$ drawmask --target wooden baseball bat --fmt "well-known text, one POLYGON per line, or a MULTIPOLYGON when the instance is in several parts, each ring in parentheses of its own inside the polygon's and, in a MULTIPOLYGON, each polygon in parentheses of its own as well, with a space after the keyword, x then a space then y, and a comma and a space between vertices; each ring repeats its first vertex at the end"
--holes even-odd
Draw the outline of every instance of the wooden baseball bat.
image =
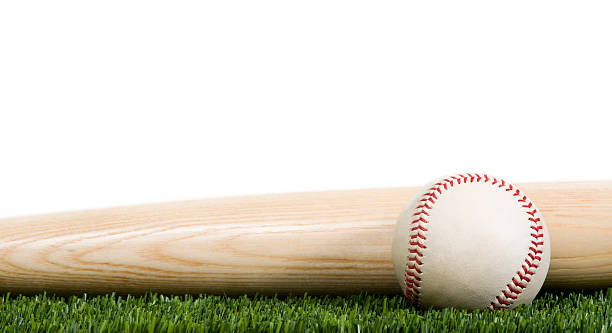
MULTIPOLYGON (((172 294, 198 293, 229 294, 350 294, 365 291, 373 293, 400 293, 400 288, 394 276, 391 260, 391 241, 397 216, 417 188, 392 188, 236 197, 123 207, 5 219, 0 220, 0 291, 29 294, 45 291, 58 294, 103 293, 112 292, 138 294, 150 291, 172 294)), ((544 215, 551 234, 552 261, 545 286, 549 288, 599 288, 612 286, 612 181, 519 184, 520 188, 531 197, 544 215)))

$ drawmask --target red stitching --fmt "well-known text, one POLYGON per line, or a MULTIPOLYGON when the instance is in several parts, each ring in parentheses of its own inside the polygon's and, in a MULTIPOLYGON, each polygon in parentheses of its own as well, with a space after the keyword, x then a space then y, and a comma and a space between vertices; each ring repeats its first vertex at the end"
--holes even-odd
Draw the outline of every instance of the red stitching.
POLYGON ((507 286, 509 290, 513 293, 517 295, 521 293, 521 290, 513 288, 514 287, 510 284, 507 285, 507 286))
POLYGON ((514 277, 513 276, 512 281, 514 284, 514 285, 519 287, 524 288, 527 286, 521 282, 516 280, 516 277, 514 277))
POLYGON ((512 303, 502 300, 500 296, 496 296, 496 299, 499 301, 497 302, 504 305, 508 305, 508 306, 512 304, 512 303))
POLYGON ((541 257, 536 255, 534 255, 531 253, 529 253, 528 256, 533 260, 541 260, 541 257))
POLYGON ((410 285, 411 286, 407 286, 406 293, 407 294, 411 296, 407 296, 411 301, 417 299, 418 292, 418 288, 414 286, 410 285))
POLYGON ((525 274, 530 274, 532 273, 528 270, 527 266, 523 265, 522 264, 522 268, 525 274))
POLYGON ((532 281, 530 279, 530 278, 525 275, 523 275, 519 270, 517 273, 520 279, 528 282, 532 281))
POLYGON ((525 259, 525 263, 527 263, 528 267, 532 268, 530 267, 537 268, 538 266, 538 265, 531 262, 530 263, 528 259, 525 259))
POLYGON ((538 250, 533 247, 530 247, 529 249, 536 254, 540 254, 543 252, 540 250, 538 250))
POLYGON ((421 252, 420 252, 416 249, 411 249, 410 248, 409 253, 414 254, 416 254, 418 256, 423 256, 421 252))
POLYGON ((515 300, 517 299, 517 296, 516 296, 511 293, 509 293, 505 290, 503 290, 503 293, 506 298, 509 298, 515 300))
POLYGON ((411 241, 409 244, 412 246, 417 246, 421 248, 425 248, 427 247, 417 241, 411 241))
POLYGON ((418 288, 415 287, 417 286, 409 285, 406 290, 406 294, 408 294, 410 295, 409 298, 414 299, 416 299, 416 296, 419 292, 418 288))
POLYGON ((421 274, 423 272, 415 265, 408 265, 407 268, 410 269, 414 269, 417 273, 421 274))
POLYGON ((407 289, 411 289, 412 292, 415 293, 420 290, 417 288, 421 286, 420 285, 418 286, 414 284, 412 280, 408 279, 405 280, 407 289))
POLYGON ((421 275, 423 262, 419 258, 423 258, 423 253, 419 250, 427 248, 421 241, 426 242, 428 229, 423 225, 429 223, 428 217, 439 195, 443 195, 443 191, 460 184, 475 181, 495 185, 499 188, 504 188, 506 192, 513 192, 512 197, 518 197, 517 201, 527 214, 527 220, 531 222, 530 228, 533 230, 531 244, 523 265, 516 275, 512 277, 510 284, 495 297, 495 301, 491 302, 490 309, 494 310, 508 308, 526 286, 522 281, 529 283, 539 265, 543 251, 543 228, 540 217, 535 217, 538 212, 531 201, 511 184, 486 174, 468 173, 466 175, 460 174, 446 178, 434 184, 427 193, 423 194, 414 213, 415 219, 410 223, 415 225, 409 231, 414 232, 411 236, 408 261, 405 274, 406 288, 404 294, 413 304, 418 303, 419 299, 421 275))
POLYGON ((420 217, 420 218, 413 221, 412 222, 413 224, 416 223, 420 222, 427 223, 429 222, 427 221, 422 217, 420 217))
POLYGON ((416 264, 420 265, 418 266, 422 265, 422 262, 416 257, 409 257, 408 259, 409 261, 413 261, 417 263, 416 264))
POLYGON ((418 234, 412 235, 409 237, 412 239, 420 238, 422 239, 426 239, 426 237, 420 233, 416 233, 418 234))
POLYGON ((406 281, 406 283, 409 283, 413 285, 413 286, 420 287, 420 286, 417 281, 414 280, 410 278, 407 278, 406 281))

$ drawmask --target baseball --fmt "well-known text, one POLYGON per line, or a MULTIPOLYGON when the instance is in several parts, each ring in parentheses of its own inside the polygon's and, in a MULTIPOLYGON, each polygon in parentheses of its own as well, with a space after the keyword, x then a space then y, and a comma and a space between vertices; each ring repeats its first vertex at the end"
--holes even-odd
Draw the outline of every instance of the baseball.
POLYGON ((427 308, 455 307, 461 309, 511 309, 521 304, 529 304, 540 290, 548 271, 550 260, 550 242, 547 227, 540 212, 533 202, 520 190, 506 181, 486 174, 465 173, 436 180, 416 194, 407 204, 398 219, 393 241, 392 252, 394 269, 405 296, 415 305, 427 308))

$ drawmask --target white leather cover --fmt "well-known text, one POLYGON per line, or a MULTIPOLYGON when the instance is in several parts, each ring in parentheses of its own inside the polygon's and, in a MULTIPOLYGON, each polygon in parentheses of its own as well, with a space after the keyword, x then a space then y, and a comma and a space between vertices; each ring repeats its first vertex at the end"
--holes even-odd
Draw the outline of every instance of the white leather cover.
POLYGON ((492 309, 513 308, 520 304, 529 304, 539 291, 547 274, 550 260, 550 242, 547 229, 540 212, 525 194, 506 181, 483 174, 466 174, 442 178, 433 182, 415 195, 405 207, 398 220, 393 242, 393 262, 397 278, 406 296, 417 306, 441 308, 450 306, 463 309, 488 308, 492 309))

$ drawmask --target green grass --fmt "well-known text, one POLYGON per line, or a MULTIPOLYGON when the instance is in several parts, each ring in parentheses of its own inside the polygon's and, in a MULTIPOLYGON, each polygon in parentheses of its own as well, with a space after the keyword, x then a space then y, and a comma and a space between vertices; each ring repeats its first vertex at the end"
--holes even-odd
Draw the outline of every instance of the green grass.
POLYGON ((44 295, 26 297, 5 295, 0 298, 0 332, 28 331, 65 332, 152 332, 157 331, 180 332, 232 332, 236 331, 271 332, 311 331, 316 332, 508 332, 576 331, 583 332, 612 332, 612 289, 590 293, 547 293, 535 300, 532 306, 523 306, 511 311, 482 311, 468 312, 451 309, 437 310, 416 310, 399 296, 393 297, 362 295, 347 297, 313 297, 309 296, 280 298, 268 297, 245 297, 201 296, 169 297, 157 295, 149 295, 141 297, 120 297, 111 295, 94 297, 51 297, 44 295))

